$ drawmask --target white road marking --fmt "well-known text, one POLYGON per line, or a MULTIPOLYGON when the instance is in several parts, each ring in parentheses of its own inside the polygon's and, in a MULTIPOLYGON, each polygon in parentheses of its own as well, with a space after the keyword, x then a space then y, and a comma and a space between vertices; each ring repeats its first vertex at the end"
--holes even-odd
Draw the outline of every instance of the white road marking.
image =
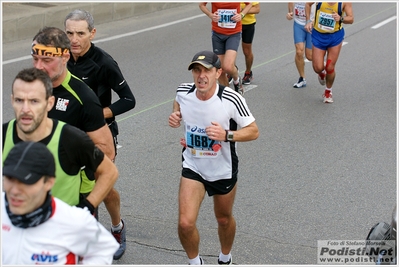
POLYGON ((370 28, 373 29, 377 29, 382 26, 396 19, 398 17, 394 16, 390 18, 377 24, 370 28))
POLYGON ((247 92, 258 87, 258 85, 252 84, 248 85, 243 85, 244 91, 244 96, 246 91, 247 92))

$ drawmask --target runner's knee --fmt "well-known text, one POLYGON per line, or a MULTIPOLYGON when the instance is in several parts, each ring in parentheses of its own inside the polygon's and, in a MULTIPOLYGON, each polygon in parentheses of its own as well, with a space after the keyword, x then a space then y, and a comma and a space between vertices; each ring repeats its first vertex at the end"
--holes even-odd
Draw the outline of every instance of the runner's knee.
POLYGON ((216 219, 219 226, 224 227, 229 225, 232 220, 234 220, 233 216, 226 215, 224 216, 217 216, 216 219))
POLYGON ((234 64, 231 66, 225 66, 223 67, 223 71, 229 74, 232 74, 236 69, 235 65, 234 64))
POLYGON ((328 59, 326 64, 325 69, 327 74, 331 74, 334 73, 335 69, 332 65, 331 67, 331 59, 328 59))
POLYGON ((196 225, 195 226, 195 221, 193 221, 188 219, 180 218, 179 220, 178 227, 179 231, 183 233, 187 233, 191 232, 195 229, 196 225))

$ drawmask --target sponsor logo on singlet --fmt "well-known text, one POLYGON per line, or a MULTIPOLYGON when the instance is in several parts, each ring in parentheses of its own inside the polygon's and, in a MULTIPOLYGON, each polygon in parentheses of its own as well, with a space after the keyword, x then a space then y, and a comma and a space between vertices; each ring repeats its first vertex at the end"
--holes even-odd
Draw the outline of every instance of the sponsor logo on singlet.
POLYGON ((206 133, 205 129, 197 127, 197 126, 192 127, 192 129, 190 126, 188 127, 190 131, 194 133, 194 132, 201 133, 206 133))
POLYGON ((54 263, 58 261, 58 255, 52 255, 48 252, 43 252, 40 254, 36 254, 36 253, 31 256, 31 260, 37 264, 50 263, 54 263))
POLYGON ((5 231, 9 232, 11 229, 12 228, 8 225, 4 224, 2 224, 2 230, 5 231))
POLYGON ((67 99, 59 98, 57 101, 56 106, 56 110, 65 111, 67 110, 67 107, 69 103, 69 100, 67 99))

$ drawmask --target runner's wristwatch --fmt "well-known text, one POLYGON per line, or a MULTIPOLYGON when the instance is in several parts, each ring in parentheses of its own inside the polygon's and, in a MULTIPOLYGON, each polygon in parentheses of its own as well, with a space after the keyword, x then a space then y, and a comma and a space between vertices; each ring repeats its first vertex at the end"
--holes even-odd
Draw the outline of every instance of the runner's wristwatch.
POLYGON ((233 137, 234 137, 233 131, 227 130, 226 131, 226 141, 233 141, 233 137))

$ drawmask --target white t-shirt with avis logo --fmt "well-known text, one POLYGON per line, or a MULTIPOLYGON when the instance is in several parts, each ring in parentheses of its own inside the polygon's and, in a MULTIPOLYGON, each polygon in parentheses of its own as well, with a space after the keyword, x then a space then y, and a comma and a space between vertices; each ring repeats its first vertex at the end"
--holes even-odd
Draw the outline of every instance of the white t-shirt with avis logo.
POLYGON ((2 265, 55 265, 78 264, 79 256, 84 257, 80 260, 82 264, 101 265, 112 264, 113 256, 119 247, 119 245, 115 239, 95 218, 90 212, 81 208, 70 206, 64 202, 54 197, 52 201, 53 209, 53 213, 47 221, 37 226, 25 229, 14 226, 11 222, 5 208, 5 194, 3 191, 1 200, 2 204, 2 265))

